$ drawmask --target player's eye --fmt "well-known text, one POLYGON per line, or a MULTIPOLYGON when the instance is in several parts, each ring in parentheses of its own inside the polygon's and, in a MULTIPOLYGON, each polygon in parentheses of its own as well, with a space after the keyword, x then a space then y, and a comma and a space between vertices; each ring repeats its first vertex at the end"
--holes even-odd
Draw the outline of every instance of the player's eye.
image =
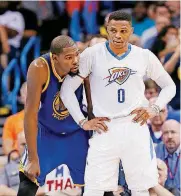
POLYGON ((116 33, 116 30, 115 29, 111 29, 112 34, 113 33, 116 33))
POLYGON ((121 30, 121 33, 127 33, 127 31, 125 30, 121 30))
POLYGON ((73 58, 70 56, 66 56, 65 59, 67 60, 71 60, 73 58))

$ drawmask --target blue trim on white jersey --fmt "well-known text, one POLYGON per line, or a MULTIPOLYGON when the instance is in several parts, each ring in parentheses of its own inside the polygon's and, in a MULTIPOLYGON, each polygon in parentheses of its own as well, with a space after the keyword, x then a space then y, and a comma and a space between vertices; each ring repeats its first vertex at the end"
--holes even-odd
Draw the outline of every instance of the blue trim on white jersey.
POLYGON ((131 49, 131 44, 128 45, 128 49, 123 55, 119 56, 114 53, 109 46, 109 42, 107 40, 106 43, 105 42, 107 50, 109 51, 111 55, 115 57, 116 59, 121 60, 123 59, 130 53, 131 49))
POLYGON ((153 153, 154 149, 153 144, 151 136, 150 137, 150 152, 151 160, 152 160, 154 156, 154 151, 153 153))

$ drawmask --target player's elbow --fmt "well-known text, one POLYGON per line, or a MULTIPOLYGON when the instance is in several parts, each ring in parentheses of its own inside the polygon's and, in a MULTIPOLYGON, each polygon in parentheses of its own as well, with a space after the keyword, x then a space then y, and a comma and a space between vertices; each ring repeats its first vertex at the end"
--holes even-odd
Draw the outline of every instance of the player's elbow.
POLYGON ((167 85, 166 88, 169 95, 171 99, 176 95, 176 86, 174 82, 173 81, 167 85))
POLYGON ((176 86, 174 82, 173 83, 170 87, 173 97, 176 95, 176 86))

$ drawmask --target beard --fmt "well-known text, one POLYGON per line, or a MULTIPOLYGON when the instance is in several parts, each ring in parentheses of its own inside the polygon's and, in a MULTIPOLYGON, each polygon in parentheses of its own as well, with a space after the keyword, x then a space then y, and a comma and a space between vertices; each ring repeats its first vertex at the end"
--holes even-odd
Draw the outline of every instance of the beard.
POLYGON ((79 74, 79 70, 75 71, 77 72, 71 72, 71 70, 68 74, 72 77, 73 77, 79 74))

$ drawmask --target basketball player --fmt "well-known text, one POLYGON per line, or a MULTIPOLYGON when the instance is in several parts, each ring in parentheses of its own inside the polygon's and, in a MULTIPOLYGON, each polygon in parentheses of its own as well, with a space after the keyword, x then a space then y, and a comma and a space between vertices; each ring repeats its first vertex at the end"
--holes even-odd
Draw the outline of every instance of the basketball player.
POLYGON ((157 58, 153 53, 149 51, 130 44, 128 42, 130 36, 133 32, 130 15, 121 11, 117 11, 110 14, 107 27, 109 41, 105 43, 101 43, 87 49, 81 54, 79 68, 79 76, 72 77, 67 76, 61 88, 60 95, 66 107, 76 122, 85 130, 94 129, 84 117, 81 111, 74 92, 84 79, 89 75, 93 108, 93 112, 96 117, 103 116, 109 117, 111 121, 105 123, 109 130, 99 135, 96 131, 89 143, 90 144, 87 161, 85 177, 85 189, 84 196, 102 196, 105 191, 113 191, 117 189, 117 184, 119 164, 121 158, 128 186, 131 191, 133 196, 149 196, 149 189, 158 185, 158 175, 156 159, 152 141, 149 132, 146 121, 159 113, 170 100, 174 97, 176 89, 174 83, 157 58), (157 83, 162 89, 155 104, 150 106, 144 95, 145 89, 143 79, 145 75, 149 77, 157 83))
MULTIPOLYGON (((27 147, 21 161, 20 172, 20 184, 18 194, 18 196, 33 196, 36 194, 38 187, 43 185, 45 180, 46 175, 58 166, 65 163, 69 168, 74 184, 80 185, 80 186, 84 184, 84 174, 88 145, 88 132, 87 132, 80 128, 72 118, 60 99, 59 91, 65 76, 68 74, 73 75, 77 74, 78 70, 79 54, 78 48, 70 37, 66 36, 58 36, 52 41, 50 50, 51 52, 43 55, 32 62, 29 68, 27 78, 27 98, 25 107, 24 128, 27 143, 27 147)), ((92 127, 91 123, 93 123, 96 129, 104 129, 104 122, 101 120, 106 120, 104 117, 91 120, 90 127, 92 127)), ((82 103, 82 85, 76 90, 76 96, 79 101, 80 107, 82 103)))

